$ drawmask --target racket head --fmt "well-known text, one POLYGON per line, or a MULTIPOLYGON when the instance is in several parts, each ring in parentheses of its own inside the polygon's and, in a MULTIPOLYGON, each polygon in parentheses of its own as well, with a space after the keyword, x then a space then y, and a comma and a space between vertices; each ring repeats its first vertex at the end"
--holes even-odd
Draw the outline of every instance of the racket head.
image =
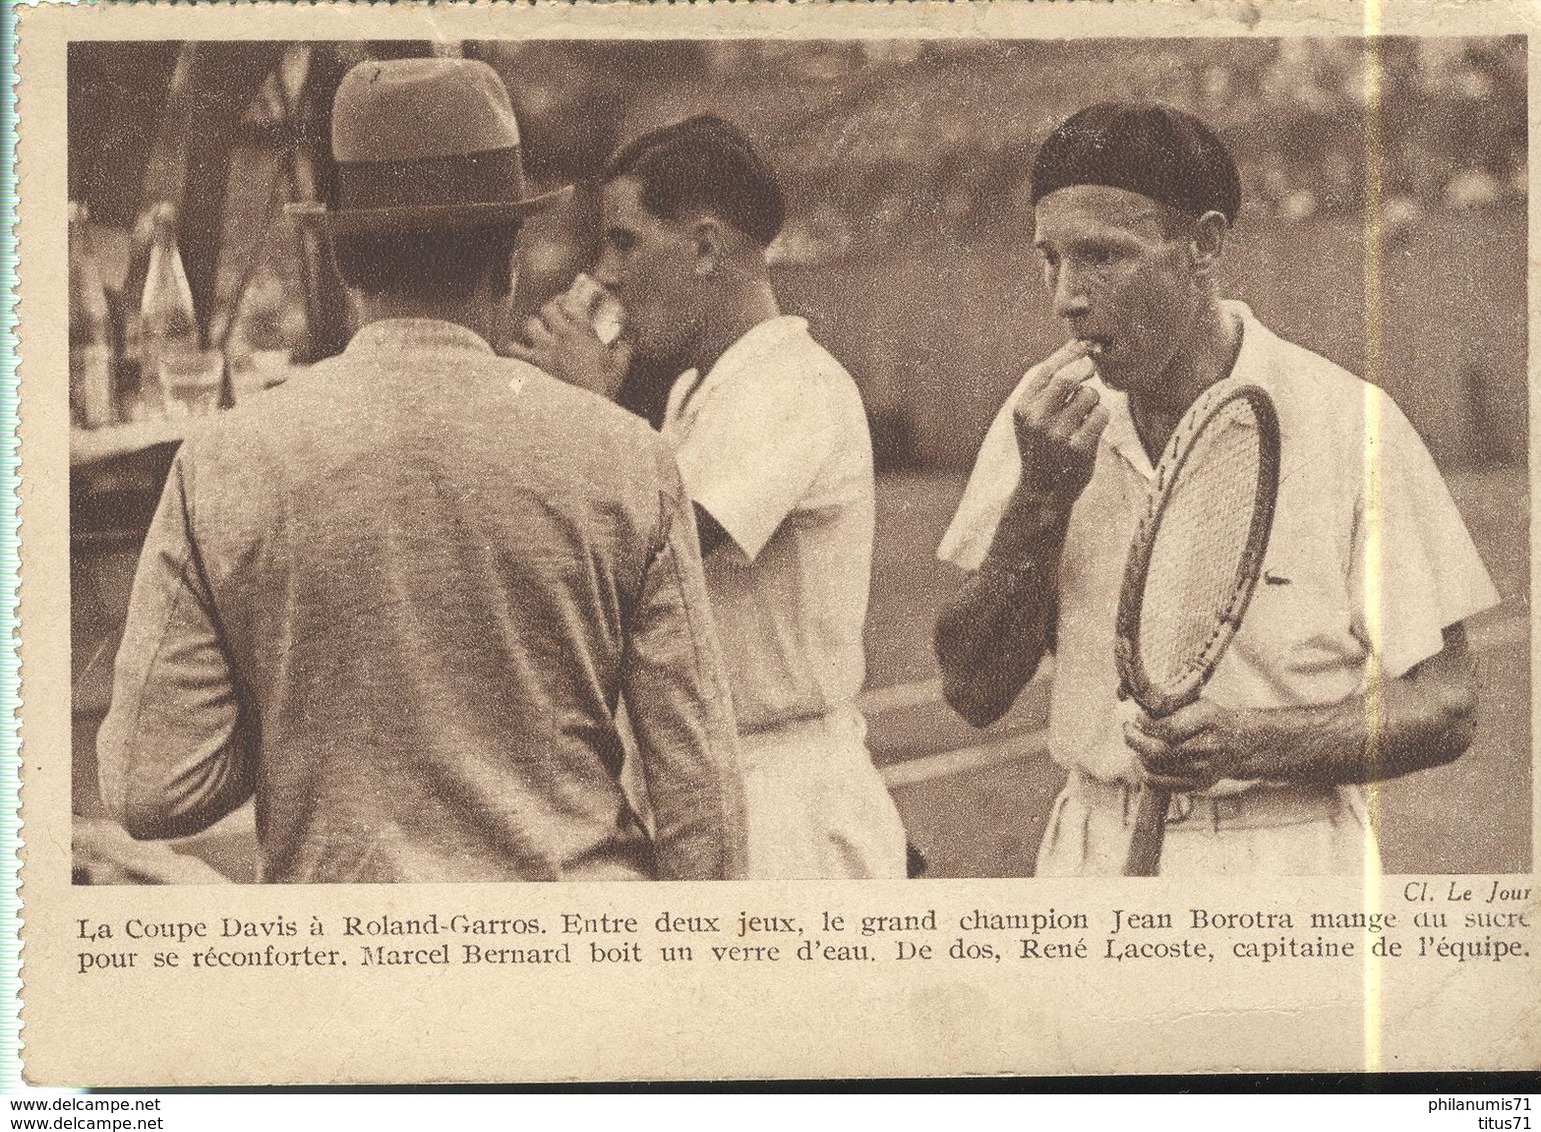
POLYGON ((1267 392, 1254 385, 1212 387, 1185 417, 1162 455, 1146 510, 1137 529, 1126 563, 1116 620, 1115 659, 1123 690, 1153 717, 1167 716, 1193 701, 1214 672, 1241 623, 1256 586, 1268 544, 1278 492, 1280 442, 1277 412, 1267 392))

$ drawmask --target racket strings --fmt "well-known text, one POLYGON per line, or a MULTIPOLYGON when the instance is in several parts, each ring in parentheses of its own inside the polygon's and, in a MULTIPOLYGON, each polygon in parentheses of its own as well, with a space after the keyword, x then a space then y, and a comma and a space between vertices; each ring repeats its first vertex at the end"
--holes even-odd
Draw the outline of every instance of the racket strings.
POLYGON ((1169 693, 1205 670, 1209 651, 1219 637, 1243 576, 1242 569, 1250 537, 1262 460, 1261 439, 1254 410, 1248 400, 1236 400, 1222 410, 1193 438, 1187 459, 1176 472, 1153 542, 1144 588, 1137 639, 1141 663, 1152 687, 1169 693))

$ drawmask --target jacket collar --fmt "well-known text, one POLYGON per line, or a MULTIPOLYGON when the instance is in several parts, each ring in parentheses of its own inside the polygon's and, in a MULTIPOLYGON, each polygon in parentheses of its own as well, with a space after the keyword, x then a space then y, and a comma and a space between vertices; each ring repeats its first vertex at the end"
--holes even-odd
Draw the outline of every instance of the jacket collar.
POLYGON ((462 325, 441 320, 417 318, 378 319, 365 325, 352 337, 345 354, 366 353, 462 350, 488 355, 495 353, 490 345, 477 333, 462 325))

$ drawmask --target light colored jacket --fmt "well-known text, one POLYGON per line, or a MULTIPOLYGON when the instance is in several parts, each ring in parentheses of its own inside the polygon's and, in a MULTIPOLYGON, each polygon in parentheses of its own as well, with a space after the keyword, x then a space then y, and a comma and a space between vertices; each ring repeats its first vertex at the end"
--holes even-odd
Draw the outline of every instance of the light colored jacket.
POLYGON ((497 357, 475 333, 446 322, 395 319, 366 325, 344 352, 204 428, 178 452, 140 560, 109 714, 98 741, 103 793, 112 812, 136 837, 175 837, 205 828, 255 794, 264 880, 293 882, 450 881, 738 877, 743 871, 742 793, 730 700, 707 607, 693 515, 668 448, 641 420, 520 362, 497 357), (657 831, 649 843, 617 782, 623 755, 615 715, 624 694, 657 831))

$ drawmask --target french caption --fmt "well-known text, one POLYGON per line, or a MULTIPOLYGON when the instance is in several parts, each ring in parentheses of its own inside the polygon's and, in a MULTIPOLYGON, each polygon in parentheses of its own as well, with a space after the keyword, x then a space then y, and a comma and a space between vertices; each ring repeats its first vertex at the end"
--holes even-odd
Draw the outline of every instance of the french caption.
POLYGON ((241 969, 329 970, 337 968, 635 966, 652 964, 783 965, 1117 963, 1233 963, 1266 965, 1383 959, 1461 965, 1512 961, 1530 957, 1535 904, 1530 885, 1501 879, 1442 878, 1406 880, 1384 910, 1264 907, 1162 907, 1154 904, 1088 908, 995 904, 947 908, 923 905, 874 913, 822 908, 810 912, 676 907, 643 914, 582 909, 527 914, 448 909, 412 914, 278 916, 258 919, 227 916, 184 920, 134 916, 117 919, 77 919, 76 974, 89 978, 145 969, 197 973, 241 969))

